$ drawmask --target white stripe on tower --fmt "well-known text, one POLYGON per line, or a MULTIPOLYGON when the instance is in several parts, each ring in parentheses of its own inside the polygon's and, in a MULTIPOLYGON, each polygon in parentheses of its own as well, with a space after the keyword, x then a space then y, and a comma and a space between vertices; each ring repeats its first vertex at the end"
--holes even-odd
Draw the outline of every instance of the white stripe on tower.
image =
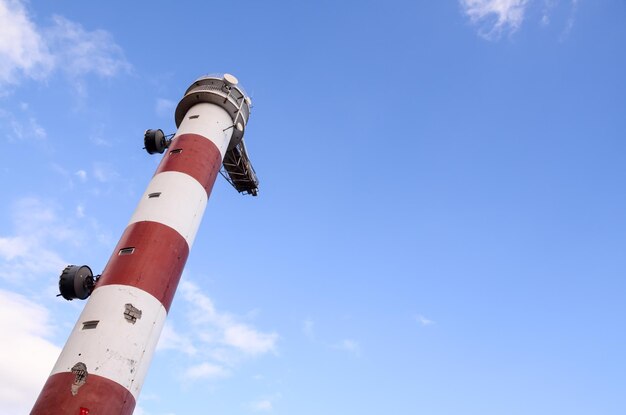
POLYGON ((94 374, 111 380, 126 388, 137 399, 148 367, 145 363, 146 357, 150 359, 154 351, 167 314, 166 310, 158 300, 146 292, 131 285, 116 285, 104 286, 94 290, 88 305, 83 311, 70 336, 71 342, 67 343, 51 373, 71 372, 73 366, 78 362, 83 362, 87 366, 88 376, 94 374), (127 304, 137 310, 133 315, 132 310, 127 304))
POLYGON ((190 249, 191 248, 208 200, 208 194, 200 183, 194 178, 187 174, 175 171, 165 171, 154 176, 130 220, 129 224, 145 221, 159 222, 175 230, 184 237, 190 249))
POLYGON ((111 257, 92 295, 87 303, 33 409, 31 414, 93 414, 132 414, 186 260, 200 223, 214 181, 231 138, 233 121, 229 113, 220 106, 211 103, 201 102, 194 105, 187 111, 169 148, 158 168, 111 257))
POLYGON ((223 159, 232 135, 232 128, 233 121, 228 113, 221 107, 217 105, 209 103, 198 103, 189 110, 178 128, 177 135, 190 134, 196 134, 210 139, 218 148, 223 159))

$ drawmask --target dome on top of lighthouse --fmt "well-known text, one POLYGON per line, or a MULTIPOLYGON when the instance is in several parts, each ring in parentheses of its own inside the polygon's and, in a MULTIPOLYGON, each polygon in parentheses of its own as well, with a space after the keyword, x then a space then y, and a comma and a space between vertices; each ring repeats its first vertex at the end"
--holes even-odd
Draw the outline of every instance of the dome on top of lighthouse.
POLYGON ((194 83, 205 81, 211 79, 224 81, 223 82, 227 85, 232 87, 236 87, 244 96, 248 96, 248 95, 244 88, 240 85, 237 77, 229 73, 210 73, 201 76, 194 81, 194 83))

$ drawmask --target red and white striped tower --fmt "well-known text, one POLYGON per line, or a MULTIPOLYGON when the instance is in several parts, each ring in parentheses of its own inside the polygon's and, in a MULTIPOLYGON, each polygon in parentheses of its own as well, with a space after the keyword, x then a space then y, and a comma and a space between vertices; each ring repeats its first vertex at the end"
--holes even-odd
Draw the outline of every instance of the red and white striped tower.
POLYGON ((206 75, 192 84, 178 105, 175 118, 178 129, 171 142, 162 141, 160 152, 169 147, 95 287, 32 410, 32 415, 129 415, 133 412, 182 272, 197 231, 217 174, 223 162, 231 183, 241 192, 255 194, 258 182, 250 165, 242 139, 250 110, 250 100, 233 75, 206 75))

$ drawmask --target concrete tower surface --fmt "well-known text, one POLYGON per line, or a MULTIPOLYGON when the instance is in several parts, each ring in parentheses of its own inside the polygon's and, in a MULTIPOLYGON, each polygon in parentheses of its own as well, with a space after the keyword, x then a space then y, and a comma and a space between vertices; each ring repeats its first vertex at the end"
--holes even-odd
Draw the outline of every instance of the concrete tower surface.
POLYGON ((233 75, 204 75, 190 86, 176 108, 175 119, 178 131, 169 142, 160 130, 147 130, 145 140, 146 149, 149 153, 166 152, 100 277, 95 284, 88 267, 68 266, 61 276, 60 291, 66 299, 85 298, 91 294, 31 412, 32 415, 129 415, 133 412, 161 332, 218 172, 223 166, 227 180, 241 193, 257 195, 258 181, 248 158, 243 138, 250 111, 251 101, 233 75))

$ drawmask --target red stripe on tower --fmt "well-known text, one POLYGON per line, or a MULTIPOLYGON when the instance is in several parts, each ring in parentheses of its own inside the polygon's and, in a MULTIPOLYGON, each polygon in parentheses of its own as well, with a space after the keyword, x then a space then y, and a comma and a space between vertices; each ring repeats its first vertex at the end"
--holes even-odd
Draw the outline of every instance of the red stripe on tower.
POLYGON ((167 150, 93 291, 30 414, 40 415, 45 414, 132 414, 178 284, 218 172, 223 162, 230 182, 241 192, 256 194, 258 182, 250 165, 243 140, 243 134, 249 115, 250 101, 232 75, 202 77, 190 87, 176 109, 177 133, 169 144, 162 134, 146 135, 146 149, 150 152, 167 150))
POLYGON ((222 163, 222 156, 214 143, 200 135, 194 134, 182 134, 172 141, 168 151, 157 169, 155 175, 165 171, 177 171, 185 173, 194 178, 203 186, 207 194, 210 194, 217 175, 222 163), (197 156, 202 154, 202 158, 197 156))

